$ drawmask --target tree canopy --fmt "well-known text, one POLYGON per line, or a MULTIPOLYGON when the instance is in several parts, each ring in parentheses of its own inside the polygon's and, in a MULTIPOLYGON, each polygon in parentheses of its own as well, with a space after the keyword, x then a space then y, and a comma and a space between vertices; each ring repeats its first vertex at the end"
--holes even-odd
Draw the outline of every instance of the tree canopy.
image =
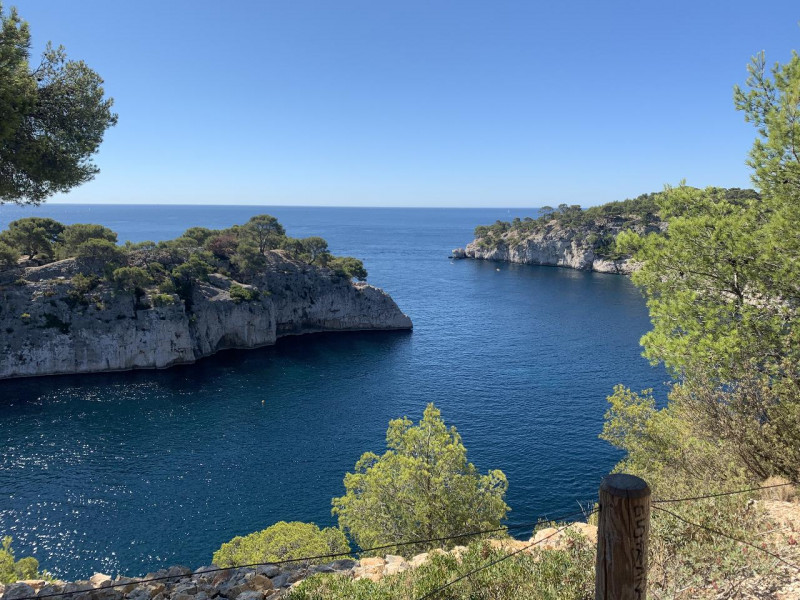
POLYGON ((754 479, 777 475, 796 480, 800 475, 800 235, 800 154, 794 144, 800 133, 800 58, 795 52, 787 65, 776 64, 768 75, 762 53, 751 61, 746 89, 735 87, 734 104, 757 129, 758 136, 752 148, 749 162, 759 194, 731 194, 717 188, 668 187, 656 199, 661 217, 668 223, 664 235, 622 232, 616 243, 643 265, 632 277, 646 296, 653 327, 642 339, 646 355, 652 362, 663 362, 676 378, 667 408, 658 412, 649 394, 636 395, 619 386, 611 398, 612 407, 604 436, 629 452, 628 464, 651 471, 656 463, 663 469, 732 477, 737 473, 754 479))
POLYGON ((213 555, 213 563, 221 568, 263 562, 272 562, 338 553, 342 553, 343 557, 350 552, 350 547, 342 531, 334 527, 321 529, 313 523, 281 521, 261 531, 244 536, 238 536, 223 544, 213 555))
POLYGON ((0 3, 0 203, 37 204, 56 192, 65 192, 94 178, 100 169, 92 162, 107 129, 117 123, 117 116, 111 109, 114 100, 105 97, 101 77, 82 61, 68 60, 64 48, 48 44, 38 66, 32 69, 29 63, 31 38, 28 24, 21 19, 13 7, 7 14, 0 3))
MULTIPOLYGON (((466 531, 498 528, 509 509, 504 500, 508 483, 502 471, 493 470, 482 476, 473 464, 467 461, 466 450, 456 429, 445 425, 437 408, 430 403, 424 411, 423 419, 415 426, 409 418, 392 420, 386 433, 387 450, 381 457, 371 452, 364 453, 356 464, 354 473, 347 473, 344 478, 345 496, 333 499, 333 513, 338 515, 340 527, 349 533, 362 548, 404 540, 427 539, 457 534, 466 531)), ((429 545, 421 543, 398 548, 398 552, 407 555, 429 549, 429 545)))

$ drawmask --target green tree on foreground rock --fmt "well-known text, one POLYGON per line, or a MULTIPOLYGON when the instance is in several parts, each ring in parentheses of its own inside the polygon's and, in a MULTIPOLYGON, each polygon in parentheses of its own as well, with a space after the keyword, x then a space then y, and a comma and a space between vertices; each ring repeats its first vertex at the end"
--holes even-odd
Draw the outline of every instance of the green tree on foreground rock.
POLYGON ((0 203, 37 204, 56 192, 64 192, 93 178, 100 171, 90 159, 97 151, 106 130, 117 122, 117 115, 111 112, 112 99, 104 97, 103 80, 82 61, 67 60, 65 49, 48 44, 39 65, 32 69, 29 64, 30 52, 30 29, 13 8, 7 14, 0 3, 0 203))
MULTIPOLYGON (((495 470, 480 476, 475 466, 467 461, 466 450, 456 429, 446 427, 437 408, 429 403, 418 426, 407 418, 392 420, 386 434, 387 450, 382 456, 367 451, 356 464, 355 473, 346 473, 344 480, 346 495, 333 499, 333 513, 338 515, 340 525, 362 548, 409 540, 435 538, 477 530, 498 528, 509 509, 504 500, 508 484, 503 471, 495 470)), ((397 551, 408 556, 443 544, 437 542, 432 545, 422 543, 399 547, 397 551)))
MULTIPOLYGON (((223 545, 213 555, 213 564, 222 567, 228 567, 265 562, 271 562, 308 557, 342 553, 342 559, 350 552, 350 547, 345 536, 340 529, 334 527, 321 529, 313 523, 281 521, 261 531, 244 536, 238 536, 223 545)), ((330 562, 332 558, 316 561, 321 563, 330 562)))

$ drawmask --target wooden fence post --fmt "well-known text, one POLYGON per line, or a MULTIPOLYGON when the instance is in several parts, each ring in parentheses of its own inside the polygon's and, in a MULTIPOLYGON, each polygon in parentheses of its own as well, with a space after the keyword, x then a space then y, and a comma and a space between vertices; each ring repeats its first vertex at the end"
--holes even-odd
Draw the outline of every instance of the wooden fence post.
POLYGON ((595 600, 646 600, 648 558, 648 543, 650 523, 650 499, 651 491, 647 483, 639 477, 625 474, 611 474, 604 478, 599 489, 599 508, 595 600))

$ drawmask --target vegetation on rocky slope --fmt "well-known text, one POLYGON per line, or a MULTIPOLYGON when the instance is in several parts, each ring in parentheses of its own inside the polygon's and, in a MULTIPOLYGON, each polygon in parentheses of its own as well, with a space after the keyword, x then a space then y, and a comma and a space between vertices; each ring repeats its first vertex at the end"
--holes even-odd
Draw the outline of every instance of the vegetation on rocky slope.
MULTIPOLYGON (((367 272, 360 260, 350 257, 337 257, 331 254, 326 241, 317 236, 300 239, 289 237, 277 219, 269 215, 256 215, 245 224, 221 230, 193 227, 178 238, 157 243, 149 241, 117 245, 117 234, 104 226, 92 224, 65 225, 49 218, 29 217, 11 222, 8 228, 0 233, 0 270, 13 270, 25 266, 45 265, 68 258, 76 258, 81 271, 72 277, 74 292, 71 297, 75 303, 89 303, 93 297, 92 291, 102 283, 143 299, 145 290, 153 292, 152 301, 161 304, 169 303, 177 298, 187 301, 196 282, 206 280, 211 273, 219 273, 233 278, 241 284, 246 284, 266 266, 266 252, 278 252, 311 265, 326 268, 345 278, 367 279, 367 272)), ((231 296, 238 301, 251 301, 257 299, 257 292, 241 285, 231 286, 231 296)))
MULTIPOLYGON (((584 209, 578 205, 561 204, 556 209, 548 206, 540 208, 537 217, 514 218, 511 222, 498 220, 494 224, 477 226, 474 231, 475 243, 481 249, 494 249, 505 246, 510 247, 522 244, 535 235, 553 235, 569 239, 593 252, 598 257, 608 260, 617 260, 631 256, 616 245, 616 236, 623 231, 633 231, 642 232, 662 229, 664 224, 658 201, 661 193, 647 193, 632 199, 612 202, 584 209)), ((731 200, 758 199, 758 193, 751 189, 719 188, 719 193, 731 200)))

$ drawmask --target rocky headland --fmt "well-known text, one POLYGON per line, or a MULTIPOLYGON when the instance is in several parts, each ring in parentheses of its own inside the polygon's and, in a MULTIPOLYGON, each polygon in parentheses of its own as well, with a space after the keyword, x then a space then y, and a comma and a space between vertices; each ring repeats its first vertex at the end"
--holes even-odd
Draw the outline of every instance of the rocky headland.
POLYGON ((476 227, 475 239, 464 247, 452 250, 452 257, 456 259, 466 258, 523 264, 552 266, 607 273, 630 274, 637 266, 630 256, 618 251, 615 244, 616 237, 622 231, 631 230, 642 235, 664 232, 666 225, 658 217, 653 194, 648 194, 633 200, 612 203, 584 210, 579 206, 562 205, 556 209, 545 207, 538 218, 515 219, 511 222, 498 221, 493 225, 476 227))
POLYGON ((273 344, 282 336, 330 331, 409 330, 413 324, 387 293, 354 278, 332 258, 323 264, 311 264, 308 254, 279 248, 250 252, 245 263, 233 249, 227 257, 219 249, 216 256, 188 245, 180 247, 105 248, 108 257, 89 252, 37 266, 18 266, 0 271, 0 378, 145 369, 158 369, 192 362, 225 349, 262 347, 273 344))
MULTIPOLYGON (((623 231, 632 231, 642 236, 650 234, 665 234, 668 225, 659 215, 663 193, 648 193, 634 198, 584 209, 580 206, 563 204, 554 209, 550 207, 542 207, 537 218, 516 218, 510 222, 497 220, 493 225, 476 227, 474 240, 465 247, 453 249, 451 259, 474 259, 534 265, 543 265, 606 273, 629 274, 638 268, 636 262, 616 245, 617 236, 623 231)), ((729 188, 713 188, 730 201, 758 198, 758 193, 751 189, 729 188)))
MULTIPOLYGON (((453 249, 452 256, 457 259, 468 258, 481 260, 561 267, 605 273, 630 274, 637 266, 628 255, 617 256, 604 254, 594 245, 591 236, 594 230, 600 230, 603 235, 614 236, 625 228, 625 223, 597 223, 590 227, 579 228, 563 227, 554 221, 543 230, 533 232, 523 237, 506 234, 498 244, 486 244, 484 238, 476 238, 464 248, 453 249)), ((660 226, 642 227, 639 233, 660 232, 660 226)))

